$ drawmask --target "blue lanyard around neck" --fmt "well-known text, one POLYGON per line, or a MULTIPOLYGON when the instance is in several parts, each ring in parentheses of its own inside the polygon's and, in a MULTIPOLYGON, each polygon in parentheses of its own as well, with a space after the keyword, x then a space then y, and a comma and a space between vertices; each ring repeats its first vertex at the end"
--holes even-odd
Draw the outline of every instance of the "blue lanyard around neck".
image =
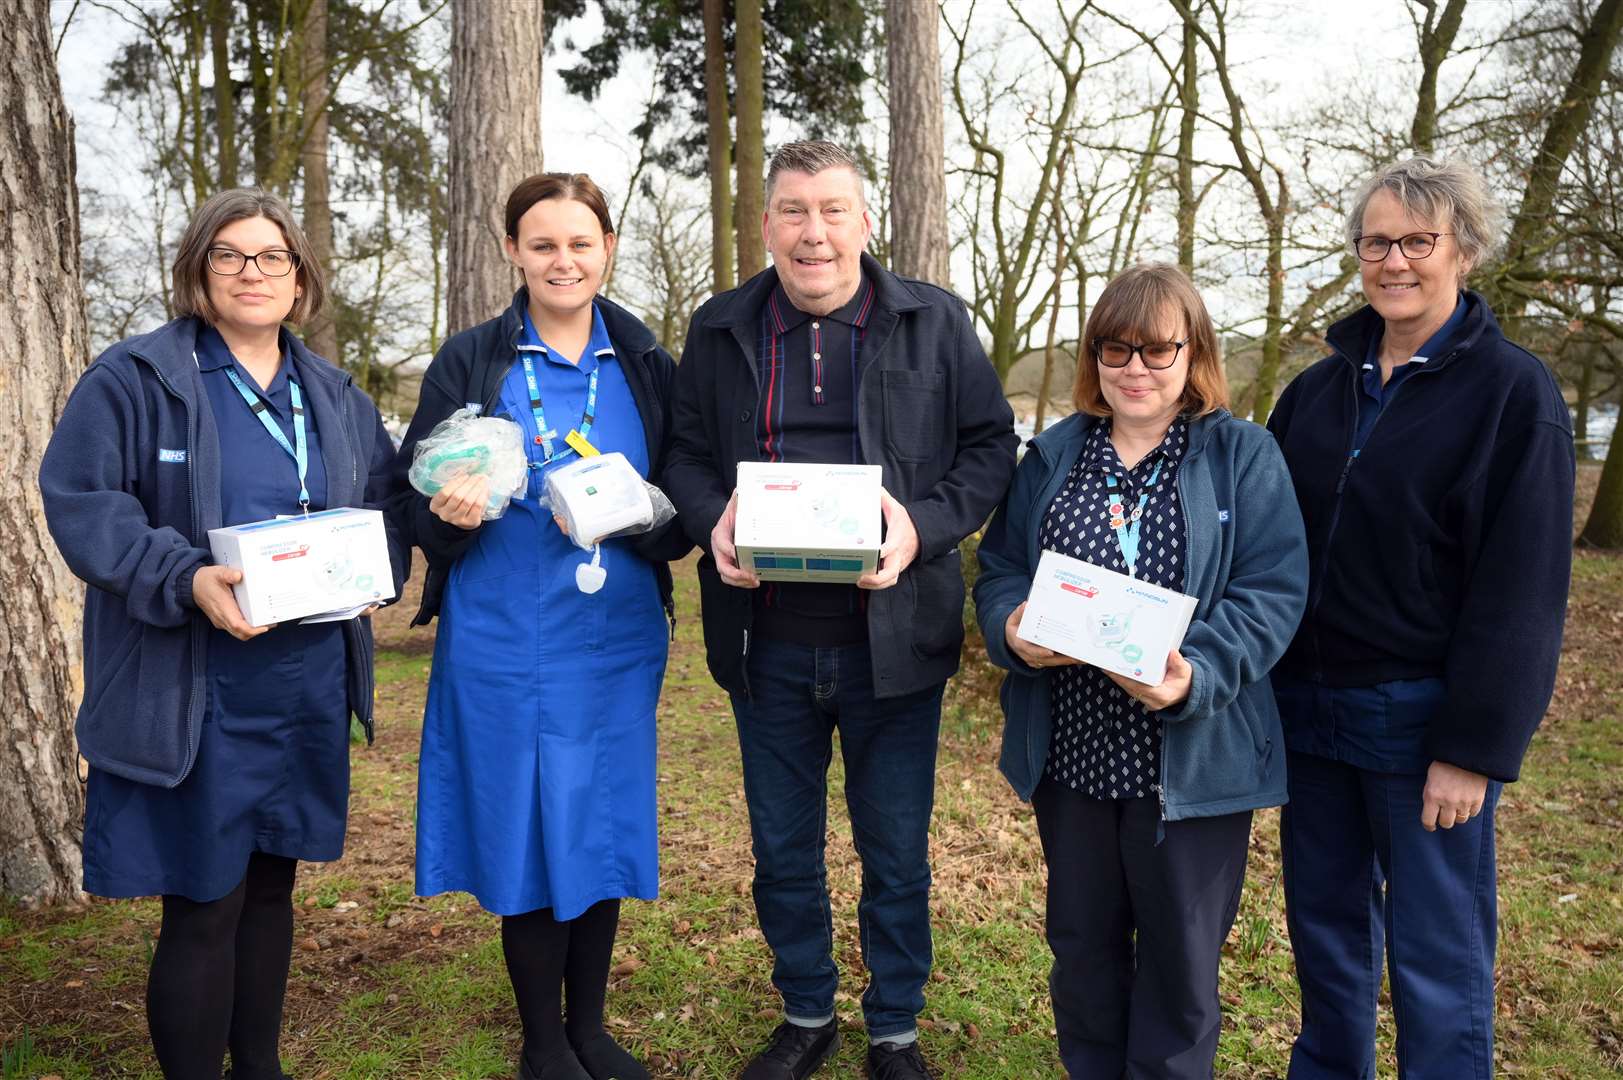
POLYGON ((1148 501, 1150 490, 1156 485, 1165 461, 1164 457, 1158 461, 1130 515, 1125 513, 1125 505, 1117 495, 1118 485, 1116 476, 1112 473, 1106 473, 1106 484, 1111 497, 1109 509, 1110 521, 1120 548, 1127 575, 1134 578, 1139 550, 1143 513, 1148 501))
POLYGON ((295 439, 291 446, 277 423, 268 414, 269 408, 262 395, 249 388, 230 366, 224 371, 243 399, 270 435, 295 462, 299 477, 299 506, 308 515, 310 498, 306 483, 308 464, 308 449, 305 416, 300 385, 290 375, 289 382, 295 439))
MULTIPOLYGON (((548 428, 533 362, 530 353, 537 350, 533 347, 520 347, 520 355, 523 363, 531 408, 537 431, 535 442, 542 446, 545 462, 549 464, 555 460, 554 442, 557 432, 548 428)), ((578 431, 583 439, 589 439, 591 427, 594 421, 598 387, 600 364, 590 372, 583 416, 578 431)), ((555 458, 560 460, 575 452, 572 448, 566 446, 555 458)))

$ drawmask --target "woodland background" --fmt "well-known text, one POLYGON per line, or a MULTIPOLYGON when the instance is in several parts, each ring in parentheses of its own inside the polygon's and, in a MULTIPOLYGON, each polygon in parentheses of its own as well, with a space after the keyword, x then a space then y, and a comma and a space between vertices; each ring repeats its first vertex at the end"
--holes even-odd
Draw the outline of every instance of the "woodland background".
MULTIPOLYGON (((1623 673, 1623 452, 1610 437, 1623 387, 1622 0, 1374 0, 1356 5, 1242 0, 300 0, 15 0, 0 27, 0 200, 9 240, 0 250, 0 468, 14 483, 0 518, 0 1077, 150 1075, 138 1003, 156 906, 86 902, 78 890, 82 798, 71 730, 79 687, 79 589, 46 534, 32 475, 67 392, 97 350, 169 317, 167 266, 187 217, 214 190, 255 183, 292 199, 335 281, 330 317, 304 330, 314 348, 349 369, 395 420, 409 416, 421 370, 446 335, 501 311, 516 281, 500 254, 500 206, 515 181, 544 167, 590 171, 606 184, 622 240, 607 292, 640 314, 674 353, 697 303, 761 270, 762 171, 773 146, 792 137, 830 136, 857 149, 866 169, 876 258, 963 295, 1026 432, 1063 414, 1088 301, 1119 268, 1147 257, 1180 262, 1202 287, 1220 324, 1237 412, 1262 420, 1292 374, 1321 354, 1326 326, 1362 303, 1340 222, 1355 188, 1375 165, 1415 151, 1462 157, 1486 171, 1508 212, 1503 245, 1474 278, 1511 335, 1549 363, 1572 406, 1582 465, 1568 643, 1555 705, 1502 815, 1501 1072, 1543 1076, 1623 1076, 1623 918, 1612 841, 1620 816, 1618 713, 1623 673)), ((496 1076, 511 1068, 515 1034, 489 922, 464 899, 410 896, 415 742, 432 632, 407 631, 396 607, 381 618, 381 740, 357 752, 350 856, 304 874, 288 1053, 298 1076, 496 1076)), ((726 705, 702 669, 691 588, 661 710, 666 899, 629 910, 615 1005, 630 1041, 668 1076, 725 1076, 772 1024, 766 955, 747 903, 748 846, 726 705)), ((1054 1075, 1040 930, 1041 862, 1029 816, 995 776, 996 685, 972 637, 950 694, 936 824, 939 974, 926 1018, 939 1060, 966 1077, 1054 1075)), ((1245 906, 1224 975, 1230 1013, 1219 1064, 1225 1077, 1279 1075, 1295 1012, 1271 815, 1260 815, 1245 906)), ((845 839, 831 871, 845 907, 857 887, 845 839)), ((855 941, 841 939, 841 966, 860 981, 855 941)))

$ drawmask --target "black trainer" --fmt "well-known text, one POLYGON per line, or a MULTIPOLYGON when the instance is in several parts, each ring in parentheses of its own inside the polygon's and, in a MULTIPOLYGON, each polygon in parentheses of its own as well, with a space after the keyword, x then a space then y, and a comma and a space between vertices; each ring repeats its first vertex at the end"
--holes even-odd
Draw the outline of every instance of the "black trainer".
POLYGON ((872 1080, 935 1080, 934 1076, 927 1068, 917 1042, 898 1047, 894 1044, 881 1042, 869 1046, 866 1063, 866 1076, 872 1080))
POLYGON ((836 1051, 840 1043, 837 1017, 821 1027, 805 1027, 785 1021, 774 1030, 766 1048, 752 1059, 740 1075, 739 1080, 805 1080, 836 1051))

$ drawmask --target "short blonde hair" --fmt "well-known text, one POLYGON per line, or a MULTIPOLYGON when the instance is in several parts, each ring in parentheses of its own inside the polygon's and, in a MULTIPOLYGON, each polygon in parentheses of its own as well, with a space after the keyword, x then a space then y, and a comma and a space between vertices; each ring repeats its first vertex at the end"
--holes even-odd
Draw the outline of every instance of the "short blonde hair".
POLYGON ((1417 156, 1389 164, 1376 172, 1360 189, 1345 223, 1347 243, 1353 247, 1362 232, 1363 216, 1371 199, 1379 191, 1388 191, 1410 215, 1434 222, 1447 222, 1460 252, 1472 270, 1480 266, 1499 243, 1504 216, 1502 208, 1477 169, 1459 160, 1439 160, 1417 156))
POLYGON ((1072 401, 1077 410, 1097 416, 1110 416, 1112 411, 1102 392, 1098 366, 1097 342, 1100 338, 1144 342, 1162 332, 1161 321, 1169 313, 1180 316, 1187 330, 1183 356, 1188 360, 1188 375, 1181 402, 1181 411, 1198 417, 1229 406, 1230 397, 1215 328, 1197 288, 1177 266, 1167 263, 1141 263, 1126 269, 1109 282, 1096 301, 1085 325, 1072 401))
POLYGON ((282 198, 261 189, 225 189, 207 199, 191 220, 182 236, 171 270, 174 309, 177 315, 199 317, 213 326, 220 317, 208 297, 208 250, 220 230, 239 220, 263 217, 279 227, 294 257, 296 281, 300 289, 286 320, 300 326, 314 318, 325 306, 327 289, 323 268, 288 204, 282 198))

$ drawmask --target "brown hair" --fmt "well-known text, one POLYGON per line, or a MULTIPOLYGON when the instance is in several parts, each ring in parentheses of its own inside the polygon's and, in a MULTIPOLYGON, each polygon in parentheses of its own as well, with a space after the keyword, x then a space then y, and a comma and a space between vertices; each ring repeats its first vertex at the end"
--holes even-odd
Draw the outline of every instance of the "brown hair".
POLYGON ((300 326, 315 317, 325 305, 327 288, 322 266, 287 202, 263 189, 236 188, 218 192, 205 201, 190 222, 181 238, 171 270, 175 314, 199 317, 213 326, 220 316, 208 298, 207 252, 220 230, 237 221, 261 216, 279 227, 294 257, 296 282, 302 291, 295 299, 286 321, 300 326))
POLYGON ((516 242, 519 221, 536 203, 551 199, 574 200, 586 206, 595 214, 605 235, 615 233, 605 195, 587 173, 548 172, 531 176, 517 184, 507 199, 505 214, 506 236, 516 242))
POLYGON ((1109 282, 1093 306, 1085 326, 1072 400, 1076 409, 1097 416, 1110 416, 1112 410, 1102 394, 1094 344, 1100 337, 1142 343, 1161 332, 1161 320, 1170 312, 1181 317, 1186 329, 1184 355, 1190 365, 1181 403, 1183 412, 1198 416, 1229 406, 1229 394, 1216 331, 1201 296, 1191 281, 1178 267, 1168 263, 1142 263, 1126 269, 1109 282))

